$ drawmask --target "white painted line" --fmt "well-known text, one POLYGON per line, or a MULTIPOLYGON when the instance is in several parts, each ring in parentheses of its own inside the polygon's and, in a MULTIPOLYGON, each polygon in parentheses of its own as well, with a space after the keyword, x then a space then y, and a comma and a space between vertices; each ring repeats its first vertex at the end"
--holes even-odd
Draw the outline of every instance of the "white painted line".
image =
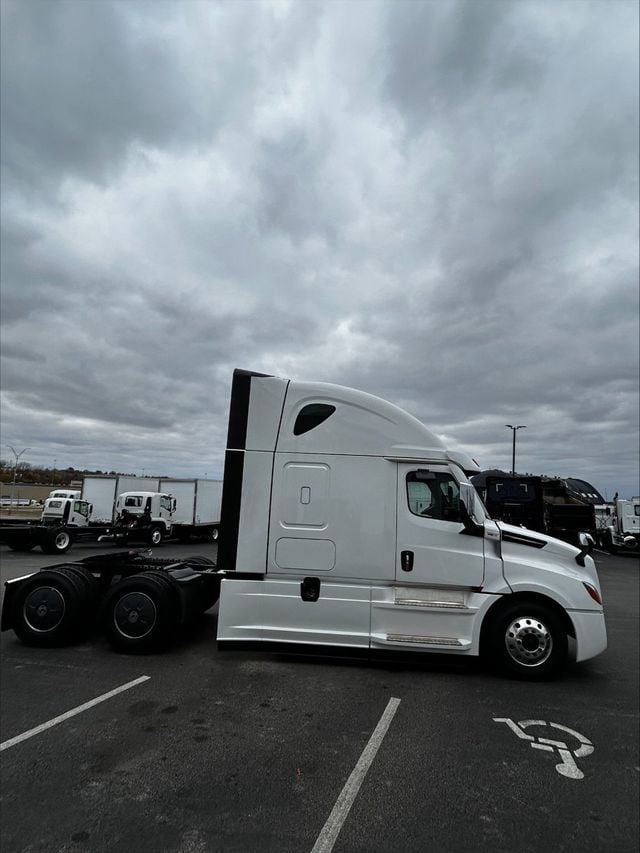
POLYGON ((359 760, 342 790, 331 813, 319 835, 311 853, 330 853, 334 846, 340 831, 347 817, 367 773, 374 759, 400 703, 400 700, 392 696, 359 760))
POLYGON ((150 677, 145 675, 112 690, 94 699, 60 715, 34 728, 1 743, 0 746, 0 751, 7 749, 62 722, 87 710, 96 705, 109 699, 118 694, 149 680, 150 677))

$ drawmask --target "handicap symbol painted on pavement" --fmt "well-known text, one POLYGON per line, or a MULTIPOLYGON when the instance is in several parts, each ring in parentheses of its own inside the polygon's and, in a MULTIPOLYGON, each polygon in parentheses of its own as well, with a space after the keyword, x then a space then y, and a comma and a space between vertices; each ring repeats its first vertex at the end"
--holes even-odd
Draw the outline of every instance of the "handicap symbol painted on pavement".
POLYGON ((559 774, 570 779, 579 780, 584 779, 584 773, 578 768, 575 759, 587 757, 594 752, 594 745, 585 737, 576 731, 557 723, 538 720, 528 720, 516 722, 507 718, 493 718, 494 722, 504 723, 520 738, 529 742, 532 748, 545 751, 558 751, 562 761, 554 767, 559 774), (569 749, 565 741, 540 737, 536 738, 526 733, 525 729, 532 726, 548 726, 566 733, 577 740, 581 746, 574 750, 569 749))

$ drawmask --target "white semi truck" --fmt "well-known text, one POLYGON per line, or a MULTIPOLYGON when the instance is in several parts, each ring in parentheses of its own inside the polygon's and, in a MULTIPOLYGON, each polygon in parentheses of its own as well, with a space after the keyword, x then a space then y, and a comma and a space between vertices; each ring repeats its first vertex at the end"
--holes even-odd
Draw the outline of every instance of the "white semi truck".
POLYGON ((636 554, 640 552, 640 496, 636 496, 629 500, 617 499, 610 504, 596 506, 597 540, 599 545, 613 553, 619 552, 636 554))
POLYGON ((343 652, 374 657, 388 653, 434 652, 472 657, 481 654, 511 676, 533 680, 555 676, 564 666, 572 637, 577 662, 594 657, 606 649, 606 632, 600 585, 586 535, 579 548, 546 535, 490 519, 468 478, 479 466, 465 454, 450 450, 414 417, 378 397, 336 385, 297 382, 236 369, 233 376, 222 498, 222 514, 217 568, 204 558, 164 561, 142 554, 97 555, 72 564, 60 564, 6 583, 1 629, 13 629, 25 643, 53 646, 86 635, 98 612, 109 641, 119 652, 147 652, 167 643, 176 628, 219 601, 217 639, 220 647, 256 645, 262 649, 343 652))
POLYGON ((323 648, 368 652, 415 651, 474 656, 482 654, 516 677, 535 679, 552 676, 561 669, 568 655, 568 637, 574 638, 576 659, 583 662, 606 649, 606 631, 599 580, 586 536, 578 548, 546 535, 490 519, 468 478, 480 468, 467 455, 450 450, 414 417, 384 400, 352 389, 321 383, 304 383, 243 371, 234 371, 225 464, 218 570, 222 572, 217 638, 221 647, 258 644, 272 649, 323 648))

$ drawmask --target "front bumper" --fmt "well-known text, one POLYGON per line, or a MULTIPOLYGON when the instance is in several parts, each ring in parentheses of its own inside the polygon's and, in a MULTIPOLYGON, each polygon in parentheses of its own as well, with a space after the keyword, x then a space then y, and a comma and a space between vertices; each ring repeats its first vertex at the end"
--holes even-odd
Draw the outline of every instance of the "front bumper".
POLYGON ((594 657, 603 652, 607 647, 607 636, 604 615, 602 611, 568 611, 575 630, 576 650, 576 661, 583 661, 594 657))

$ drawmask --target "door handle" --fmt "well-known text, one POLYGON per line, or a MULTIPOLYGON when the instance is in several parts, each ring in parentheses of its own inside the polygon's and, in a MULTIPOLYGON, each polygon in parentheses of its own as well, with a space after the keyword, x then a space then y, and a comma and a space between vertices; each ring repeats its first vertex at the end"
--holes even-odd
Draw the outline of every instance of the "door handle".
POLYGON ((303 601, 314 602, 318 601, 320 590, 320 579, 313 577, 307 577, 300 583, 300 593, 303 601))
POLYGON ((413 562, 414 556, 413 552, 408 550, 401 551, 401 567, 403 571, 408 572, 413 571, 413 562))

